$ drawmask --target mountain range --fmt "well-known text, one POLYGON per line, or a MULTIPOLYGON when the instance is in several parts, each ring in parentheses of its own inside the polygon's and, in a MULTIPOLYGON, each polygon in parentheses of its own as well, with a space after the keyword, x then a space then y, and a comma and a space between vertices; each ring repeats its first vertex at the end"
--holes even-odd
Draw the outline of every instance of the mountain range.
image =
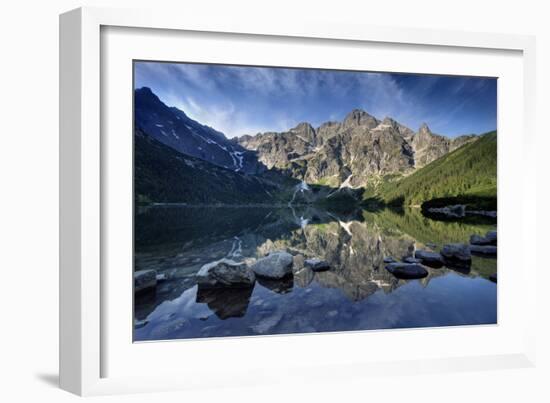
MULTIPOLYGON (((342 121, 329 121, 316 127, 304 121, 286 132, 266 132, 229 139, 222 133, 189 117, 181 110, 166 105, 148 88, 135 89, 135 164, 136 200, 144 202, 231 203, 297 203, 338 200, 344 195, 353 199, 374 198, 386 202, 395 187, 429 168, 432 164, 459 149, 468 146, 474 149, 484 136, 467 135, 451 138, 433 133, 425 123, 416 132, 389 117, 380 120, 361 109, 352 110, 342 121)), ((451 189, 440 186, 437 192, 424 192, 432 197, 448 196, 451 189)), ((462 188, 469 189, 480 179, 472 176, 471 183, 462 183, 462 188)), ((495 165, 494 174, 496 183, 496 159, 488 163, 495 165)), ((464 174, 455 170, 454 175, 464 174)))
POLYGON ((476 139, 475 135, 467 135, 451 138, 432 133, 425 123, 416 132, 388 117, 381 121, 362 110, 357 109, 350 112, 342 122, 330 121, 315 128, 306 122, 300 124, 286 132, 276 132, 261 133, 254 136, 246 135, 236 139, 236 143, 248 150, 255 151, 259 160, 269 169, 276 168, 288 175, 306 182, 334 186, 364 187, 372 181, 377 181, 387 176, 402 176, 407 175, 463 145, 476 139))

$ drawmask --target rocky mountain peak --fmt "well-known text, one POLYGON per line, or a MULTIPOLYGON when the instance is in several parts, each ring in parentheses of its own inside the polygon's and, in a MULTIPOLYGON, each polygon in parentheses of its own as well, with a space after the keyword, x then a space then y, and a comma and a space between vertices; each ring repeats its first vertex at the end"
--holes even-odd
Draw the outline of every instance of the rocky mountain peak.
POLYGON ((316 133, 314 128, 307 122, 300 122, 296 127, 292 128, 289 132, 294 134, 309 142, 314 142, 316 133))
POLYGON ((143 94, 147 94, 154 95, 152 91, 149 87, 143 86, 145 87, 143 87, 136 89, 136 93, 143 94))
POLYGON ((393 119, 389 117, 385 117, 382 121, 381 124, 384 125, 389 126, 398 130, 399 126, 398 122, 393 119))
POLYGON ((148 87, 142 87, 135 90, 135 95, 136 101, 149 105, 153 105, 153 106, 157 107, 158 104, 162 104, 162 103, 156 94, 154 94, 152 90, 148 87))
POLYGON ((386 129, 390 129, 398 132, 402 137, 406 138, 410 138, 414 135, 414 131, 403 125, 398 122, 390 117, 385 117, 379 125, 378 129, 382 130, 386 129))
POLYGON ((419 130, 419 134, 432 134, 431 130, 430 129, 426 123, 425 122, 420 126, 419 130))
POLYGON ((380 122, 374 117, 365 111, 360 109, 354 109, 346 116, 343 123, 344 127, 365 127, 371 129, 377 126, 380 122))

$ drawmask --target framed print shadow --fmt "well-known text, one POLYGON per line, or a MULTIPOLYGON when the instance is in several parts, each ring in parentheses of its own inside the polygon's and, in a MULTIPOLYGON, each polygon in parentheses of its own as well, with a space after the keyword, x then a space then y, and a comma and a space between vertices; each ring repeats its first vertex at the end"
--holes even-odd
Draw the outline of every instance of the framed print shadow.
POLYGON ((134 283, 134 341, 148 341, 214 337, 497 324, 497 78, 487 77, 399 73, 133 60, 134 283))

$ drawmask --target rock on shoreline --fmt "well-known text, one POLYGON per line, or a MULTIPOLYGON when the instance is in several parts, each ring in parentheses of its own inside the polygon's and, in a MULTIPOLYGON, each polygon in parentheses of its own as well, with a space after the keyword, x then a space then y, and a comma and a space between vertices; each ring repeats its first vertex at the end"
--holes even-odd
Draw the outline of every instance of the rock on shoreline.
POLYGON ((390 263, 385 266, 386 270, 392 274, 396 277, 402 279, 418 279, 426 277, 428 275, 428 271, 423 266, 419 264, 402 263, 396 262, 398 263, 390 263))
POLYGON ((441 251, 441 254, 446 264, 452 266, 469 267, 471 264, 471 251, 469 245, 458 243, 444 245, 441 251))
POLYGON ((313 259, 308 259, 304 261, 305 267, 311 268, 311 270, 316 271, 325 271, 330 269, 330 265, 326 261, 316 258, 311 258, 313 259))
POLYGON ((475 234, 470 237, 470 244, 473 245, 477 245, 481 246, 490 245, 496 246, 497 244, 497 232, 495 231, 488 231, 485 237, 478 235, 475 234))
POLYGON ((420 259, 422 262, 424 264, 435 268, 443 266, 443 259, 441 255, 439 253, 426 251, 422 250, 416 250, 415 253, 415 258, 420 259))
POLYGON ((477 254, 483 255, 496 256, 497 254, 497 247, 492 245, 470 245, 470 249, 472 253, 477 254))
POLYGON ((290 253, 283 251, 279 251, 275 252, 272 252, 267 256, 256 261, 251 267, 252 271, 258 276, 274 279, 281 279, 288 275, 292 274, 293 257, 290 253))
POLYGON ((254 285, 255 279, 254 272, 244 263, 238 263, 229 259, 221 259, 221 260, 209 263, 203 266, 196 275, 197 284, 201 287, 206 288, 210 287, 214 288, 219 287, 250 287, 254 285))
POLYGON ((422 259, 410 256, 406 256, 408 257, 402 258, 403 262, 408 263, 414 264, 418 263, 422 263, 422 259))

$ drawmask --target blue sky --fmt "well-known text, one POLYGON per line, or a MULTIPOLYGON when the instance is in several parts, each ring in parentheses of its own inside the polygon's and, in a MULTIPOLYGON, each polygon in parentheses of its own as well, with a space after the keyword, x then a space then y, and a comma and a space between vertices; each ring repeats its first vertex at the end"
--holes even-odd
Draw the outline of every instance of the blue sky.
POLYGON ((278 68, 248 67, 177 63, 135 62, 135 88, 149 86, 165 104, 179 108, 192 118, 223 132, 229 137, 268 131, 285 131, 304 121, 309 122, 315 127, 328 120, 342 120, 352 109, 359 108, 380 119, 389 116, 416 131, 425 121, 433 132, 449 136, 474 133, 478 134, 496 129, 496 79, 408 74, 378 73, 278 68))

